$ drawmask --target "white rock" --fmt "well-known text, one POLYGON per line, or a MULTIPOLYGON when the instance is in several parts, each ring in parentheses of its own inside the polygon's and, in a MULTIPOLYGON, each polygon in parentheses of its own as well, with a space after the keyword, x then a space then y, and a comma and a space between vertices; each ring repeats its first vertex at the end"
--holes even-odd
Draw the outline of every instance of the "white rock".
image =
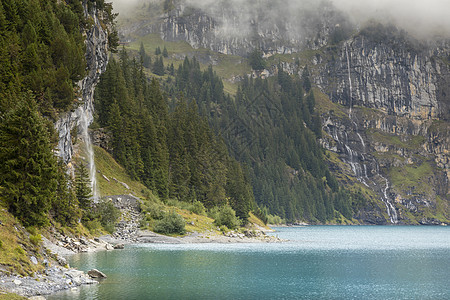
POLYGON ((17 279, 16 279, 12 282, 16 285, 21 285, 22 283, 22 281, 17 279))
POLYGON ((37 257, 31 256, 30 259, 33 264, 37 265, 38 263, 37 259, 35 258, 37 257))

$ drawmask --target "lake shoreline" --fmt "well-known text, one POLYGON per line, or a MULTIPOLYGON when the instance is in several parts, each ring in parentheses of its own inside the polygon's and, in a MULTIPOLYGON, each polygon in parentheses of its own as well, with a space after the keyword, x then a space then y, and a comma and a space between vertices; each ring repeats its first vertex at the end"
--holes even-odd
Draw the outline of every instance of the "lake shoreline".
POLYGON ((64 237, 64 241, 69 241, 66 243, 62 243, 56 238, 51 240, 46 238, 43 239, 43 245, 51 254, 55 256, 59 265, 55 265, 47 264, 45 271, 34 276, 23 277, 17 274, 0 276, 0 292, 12 293, 27 297, 34 299, 45 299, 45 296, 64 290, 74 290, 83 285, 99 284, 99 281, 89 277, 85 272, 65 266, 68 257, 78 253, 92 253, 102 251, 119 251, 125 245, 145 244, 149 243, 156 244, 193 244, 216 243, 224 244, 243 243, 280 243, 285 241, 273 236, 266 235, 264 231, 274 231, 272 230, 267 230, 245 231, 245 233, 240 233, 231 231, 225 234, 218 234, 214 232, 207 232, 201 233, 195 232, 179 237, 174 237, 162 235, 149 231, 144 231, 138 230, 134 236, 125 238, 115 237, 111 235, 107 235, 94 239, 89 239, 82 238, 77 240, 64 237), (42 298, 32 298, 40 296, 42 298))
POLYGON ((270 233, 290 241, 285 243, 257 243, 251 244, 229 243, 200 243, 168 244, 162 243, 126 245, 125 250, 73 256, 69 261, 80 270, 98 268, 107 272, 108 277, 101 285, 80 287, 76 292, 67 291, 48 296, 48 300, 113 299, 214 299, 300 299, 304 298, 313 299, 321 298, 396 299, 412 298, 429 299, 449 299, 448 277, 450 242, 447 238, 450 230, 444 227, 392 226, 307 226, 303 227, 276 227, 277 233, 270 233))

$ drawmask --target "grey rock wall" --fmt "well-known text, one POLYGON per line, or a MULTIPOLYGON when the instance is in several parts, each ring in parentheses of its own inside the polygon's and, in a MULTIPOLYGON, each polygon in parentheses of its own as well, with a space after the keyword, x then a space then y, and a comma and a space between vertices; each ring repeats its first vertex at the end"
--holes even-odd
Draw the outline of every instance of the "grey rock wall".
POLYGON ((102 26, 98 18, 96 9, 94 8, 93 12, 89 13, 84 3, 85 15, 93 19, 94 24, 90 29, 86 31, 85 35, 87 70, 87 75, 77 84, 82 96, 79 100, 80 106, 74 110, 66 113, 62 115, 55 125, 59 137, 58 148, 58 154, 66 164, 70 162, 73 154, 72 131, 74 130, 81 131, 80 126, 83 118, 86 118, 89 125, 92 121, 94 108, 93 101, 95 87, 101 75, 106 69, 108 58, 108 37, 107 32, 102 26))
POLYGON ((395 31, 391 33, 381 33, 382 39, 361 33, 343 43, 336 49, 326 49, 323 54, 323 63, 316 64, 315 83, 335 102, 345 106, 345 117, 327 113, 323 115, 323 127, 328 135, 322 142, 325 147, 338 154, 351 168, 351 173, 362 183, 377 193, 382 200, 388 199, 395 207, 400 219, 407 217, 401 212, 424 213, 424 208, 436 209, 438 196, 445 201, 448 215, 450 170, 449 157, 450 135, 449 116, 450 83, 448 58, 450 53, 450 42, 424 42, 414 41, 404 34, 395 31), (430 165, 433 171, 423 174, 423 178, 413 178, 414 184, 405 185, 396 176, 396 170, 417 169, 430 165))
POLYGON ((281 54, 288 54, 297 52, 306 47, 314 49, 319 49, 327 44, 331 33, 338 29, 350 26, 345 18, 339 13, 333 9, 330 3, 324 2, 314 10, 306 10, 301 7, 291 10, 284 5, 273 5, 273 0, 264 0, 253 6, 251 1, 243 5, 232 5, 227 1, 218 1, 214 6, 207 8, 200 8, 187 5, 185 1, 181 1, 172 11, 162 14, 158 20, 146 23, 142 22, 138 25, 134 24, 120 30, 127 35, 131 33, 142 35, 153 33, 159 34, 164 41, 186 41, 194 48, 206 48, 220 53, 245 56, 256 48, 262 49, 266 55, 281 54))

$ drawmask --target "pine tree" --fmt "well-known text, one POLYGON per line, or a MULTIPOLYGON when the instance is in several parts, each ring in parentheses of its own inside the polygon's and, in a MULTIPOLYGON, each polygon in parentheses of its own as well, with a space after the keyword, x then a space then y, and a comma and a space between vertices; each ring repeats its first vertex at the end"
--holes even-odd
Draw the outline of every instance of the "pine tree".
POLYGON ((145 68, 150 68, 151 66, 151 58, 146 52, 143 44, 141 41, 139 53, 140 57, 141 63, 145 68))
POLYGON ((167 58, 168 56, 168 51, 166 47, 164 45, 164 48, 162 52, 163 57, 167 58))
POLYGON ((57 172, 56 161, 50 141, 50 136, 46 122, 37 110, 37 106, 30 94, 25 94, 15 109, 6 114, 0 124, 0 159, 1 163, 0 170, 0 184, 3 188, 2 195, 8 206, 8 210, 26 225, 34 225, 41 226, 47 224, 47 214, 56 195, 57 179, 57 172))
POLYGON ((76 170, 76 182, 75 184, 76 196, 78 200, 80 208, 86 211, 89 211, 91 207, 92 202, 91 204, 92 190, 88 170, 84 164, 80 163, 76 170))
POLYGON ((164 75, 165 71, 162 55, 158 58, 160 59, 156 58, 152 68, 152 72, 157 75, 162 76, 164 75))
POLYGON ((57 195, 54 202, 53 200, 51 211, 54 219, 59 222, 64 226, 70 226, 74 225, 78 222, 81 217, 81 212, 79 208, 78 200, 76 196, 71 177, 67 172, 66 165, 61 161, 58 162, 57 183, 57 195))
POLYGON ((257 71, 264 70, 266 66, 266 64, 263 58, 263 52, 257 49, 255 49, 250 53, 249 58, 249 63, 253 70, 257 71))
POLYGON ((307 66, 305 66, 305 67, 302 74, 303 87, 306 92, 309 92, 311 88, 311 82, 309 76, 309 72, 307 66))

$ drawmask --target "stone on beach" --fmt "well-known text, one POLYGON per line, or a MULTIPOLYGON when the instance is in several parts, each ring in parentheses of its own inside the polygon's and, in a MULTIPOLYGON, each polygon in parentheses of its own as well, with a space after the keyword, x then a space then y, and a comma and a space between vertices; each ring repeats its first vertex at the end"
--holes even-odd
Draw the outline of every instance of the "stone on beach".
POLYGON ((107 276, 103 273, 100 271, 96 269, 91 269, 93 270, 88 271, 88 275, 92 278, 106 278, 107 276))
POLYGON ((114 246, 114 249, 124 249, 124 244, 118 244, 114 246))

